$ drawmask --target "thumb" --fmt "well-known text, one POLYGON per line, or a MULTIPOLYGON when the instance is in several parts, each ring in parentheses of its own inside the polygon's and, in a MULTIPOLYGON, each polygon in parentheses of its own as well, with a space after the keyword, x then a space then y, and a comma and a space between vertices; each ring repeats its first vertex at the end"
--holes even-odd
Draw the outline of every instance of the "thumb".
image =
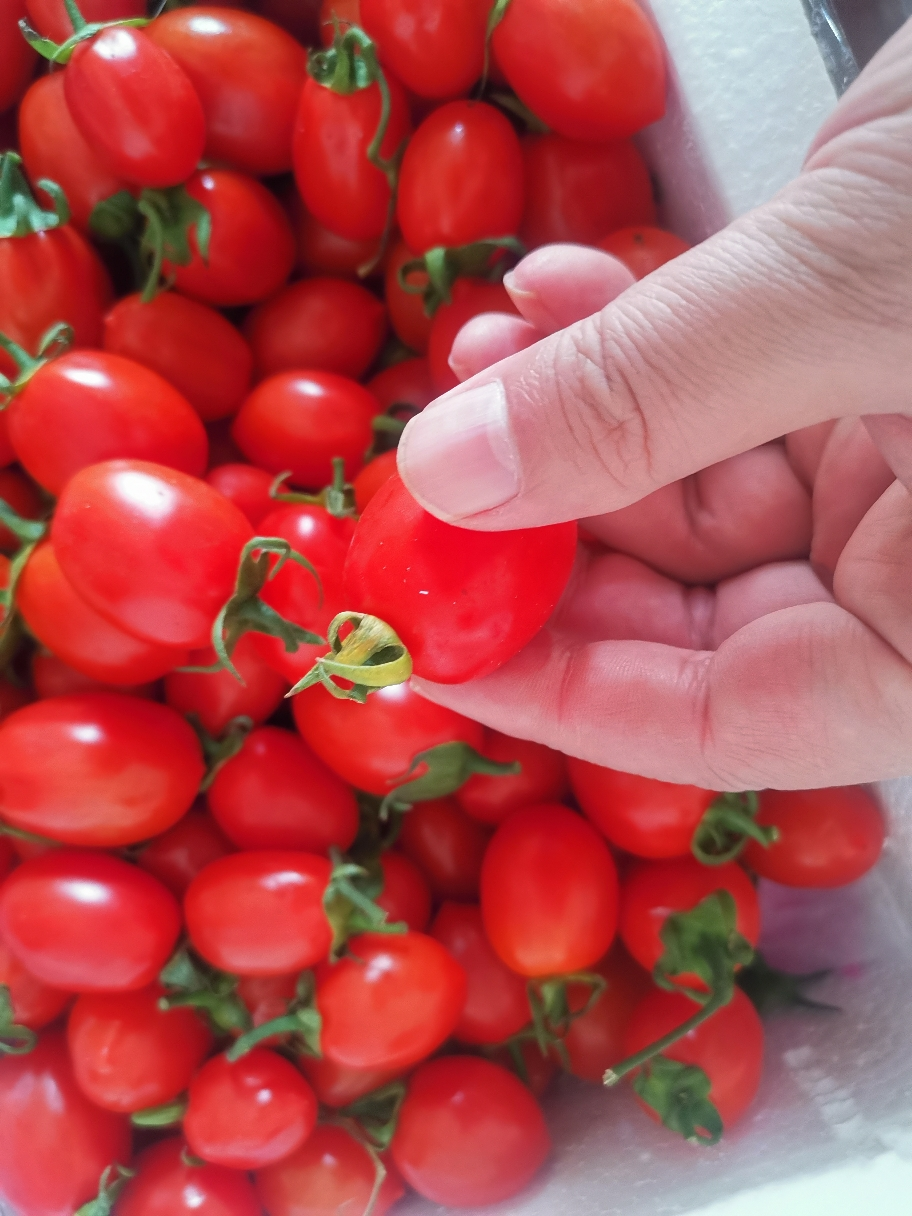
POLYGON ((912 22, 866 68, 840 105, 861 116, 857 126, 831 121, 833 137, 819 144, 801 175, 773 200, 623 293, 602 311, 525 349, 466 381, 408 424, 399 449, 399 468, 410 491, 434 515, 470 527, 507 530, 614 511, 677 479, 801 427, 847 415, 912 413, 912 106, 912 22))

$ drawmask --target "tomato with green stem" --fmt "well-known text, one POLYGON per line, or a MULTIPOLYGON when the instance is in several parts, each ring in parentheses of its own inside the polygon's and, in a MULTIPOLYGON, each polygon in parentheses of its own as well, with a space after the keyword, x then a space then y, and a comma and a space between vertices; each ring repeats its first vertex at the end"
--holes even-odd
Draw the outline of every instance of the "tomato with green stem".
POLYGON ((484 313, 503 313, 518 316, 518 311, 502 282, 490 282, 475 278, 463 278, 457 280, 452 289, 450 302, 441 304, 435 313, 430 326, 427 355, 436 391, 441 394, 455 387, 460 382, 448 363, 456 336, 467 322, 484 313))
POLYGON ((638 280, 689 250, 691 246, 673 233, 655 227, 644 226, 640 227, 625 227, 599 240, 597 246, 621 260, 638 280))
POLYGON ((232 852, 232 846, 210 815, 201 810, 191 808, 172 828, 148 841, 142 848, 135 859, 138 866, 156 878, 176 896, 182 898, 187 888, 199 872, 210 863, 232 852))
POLYGON ((407 291, 402 285, 399 272, 407 263, 415 261, 415 255, 402 240, 393 246, 387 261, 384 279, 384 293, 391 326, 397 337, 410 349, 422 355, 428 350, 432 320, 425 312, 422 293, 428 282, 428 275, 419 269, 409 275, 409 283, 416 291, 407 291))
POLYGON ((275 509, 275 500, 269 495, 274 479, 272 474, 251 464, 240 462, 230 462, 211 467, 204 480, 236 505, 248 519, 253 527, 257 528, 262 520, 275 509))
POLYGON ((484 827, 464 813, 454 798, 441 798, 417 803, 404 814, 397 843, 402 852, 417 865, 427 879, 432 892, 437 899, 475 900, 478 896, 481 869, 490 836, 484 827))
POLYGON ((339 1065, 322 1057, 301 1056, 299 1060, 300 1067, 309 1080, 320 1103, 333 1109, 340 1109, 372 1093, 396 1079, 398 1073, 380 1069, 374 1070, 354 1069, 339 1065))
POLYGON ((374 898, 378 906, 384 910, 390 923, 404 922, 413 932, 424 932, 430 922, 432 899, 430 887, 422 871, 408 857, 396 850, 385 850, 379 860, 383 877, 383 890, 374 898))
POLYGON ((423 98, 448 99, 468 91, 483 71, 489 0, 473 0, 469 3, 454 4, 441 0, 424 0, 404 6, 396 0, 361 0, 360 17, 364 29, 380 48, 383 60, 409 90, 423 98))
MULTIPOLYGON (((30 25, 44 37, 62 44, 74 34, 74 27, 63 0, 27 0, 25 5, 30 25)), ((79 7, 82 16, 88 23, 102 23, 134 18, 146 17, 146 5, 140 0, 80 0, 79 7)))
MULTIPOLYGON (((16 469, 0 469, 0 500, 8 505, 19 517, 31 520, 40 519, 45 513, 45 502, 34 483, 23 473, 16 469)), ((0 552, 10 554, 19 549, 21 542, 9 528, 0 523, 0 552)))
MULTIPOLYGON (((54 1022, 73 1000, 73 993, 46 984, 31 973, 9 948, 5 941, 0 937, 0 984, 7 989, 13 1024, 35 1030, 40 1030, 54 1022)), ((3 1038, 4 1026, 0 1018, 0 1039, 3 1038)))
POLYGON ((200 1211, 218 1216, 263 1216, 251 1182, 243 1172, 209 1164, 187 1163, 186 1146, 182 1135, 154 1142, 139 1154, 133 1163, 134 1173, 117 1200, 117 1216, 198 1216, 200 1211))
POLYGON ((561 802, 568 792, 567 761, 562 754, 534 741, 513 738, 485 727, 481 752, 486 758, 501 763, 519 763, 520 772, 497 775, 475 774, 456 792, 456 800, 466 813, 481 823, 496 826, 514 811, 526 806, 547 802, 561 802))
MULTIPOLYGON (((194 715, 201 726, 213 737, 219 737, 237 717, 249 718, 254 726, 258 726, 272 715, 281 705, 289 683, 265 663, 259 655, 253 635, 247 634, 240 639, 232 654, 232 662, 240 677, 240 682, 231 672, 223 670, 184 671, 173 670, 165 678, 165 701, 184 716, 194 715)), ((218 660, 213 647, 189 653, 187 665, 204 669, 217 666, 218 660)))
POLYGON ((627 1054, 626 1035, 637 1006, 652 987, 648 973, 634 961, 617 941, 606 956, 591 970, 606 981, 606 987, 586 1010, 592 996, 592 986, 567 984, 567 1004, 574 1017, 562 1039, 570 1072, 582 1079, 601 1084, 606 1070, 616 1064, 627 1054))

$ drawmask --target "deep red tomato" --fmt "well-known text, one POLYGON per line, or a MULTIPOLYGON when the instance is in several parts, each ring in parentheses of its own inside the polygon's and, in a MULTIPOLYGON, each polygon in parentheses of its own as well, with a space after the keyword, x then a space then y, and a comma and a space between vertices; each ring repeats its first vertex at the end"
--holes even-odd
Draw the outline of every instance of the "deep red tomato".
MULTIPOLYGON (((391 195, 388 179, 366 156, 378 129, 381 111, 381 95, 377 83, 342 96, 308 77, 301 95, 293 138, 294 176, 305 206, 319 222, 332 231, 353 240, 372 240, 381 236, 387 224, 391 195)), ((386 72, 391 104, 388 126, 379 152, 384 159, 391 159, 412 130, 405 91, 392 74, 386 72)))
POLYGON ((432 376, 437 392, 442 394, 460 383, 448 362, 456 336, 468 321, 484 313, 503 313, 517 315, 517 309, 502 283, 489 283, 480 279, 465 278, 457 280, 452 291, 452 303, 440 305, 431 323, 427 351, 432 376))
POLYGON ((309 369, 332 372, 355 379, 364 375, 376 358, 386 333, 386 313, 382 302, 364 287, 341 278, 315 277, 293 283, 254 310, 245 321, 245 332, 253 351, 256 369, 260 378, 295 369, 309 369))
POLYGON ((207 169, 195 173, 185 184, 186 191, 209 211, 211 218, 211 236, 206 260, 200 256, 194 231, 189 235, 193 258, 186 266, 165 266, 166 273, 173 273, 177 289, 184 294, 217 307, 227 307, 258 303, 278 290, 287 280, 294 262, 294 237, 287 217, 274 195, 255 178, 231 170, 207 169))
POLYGON ((149 841, 136 858, 137 864, 160 881, 180 899, 191 882, 205 866, 232 851, 232 846, 209 814, 199 810, 190 810, 174 827, 149 841))
MULTIPOLYGON (((377 1169, 367 1150, 343 1128, 327 1124, 318 1126, 298 1151, 277 1164, 257 1172, 255 1182, 258 1198, 270 1216, 329 1216, 348 1211, 354 1216, 365 1211, 373 1193, 377 1169)), ((406 1192, 397 1171, 389 1169, 371 1210, 371 1216, 384 1216, 406 1192)))
POLYGON ((353 240, 333 232, 311 215, 295 189, 286 201, 297 242, 297 269, 304 274, 342 276, 356 279, 360 268, 375 260, 380 250, 380 238, 353 240))
POLYGON ((94 692, 117 692, 128 695, 155 699, 158 689, 156 683, 147 683, 136 685, 116 685, 92 679, 65 663, 55 655, 41 647, 34 651, 30 666, 33 686, 38 699, 94 692))
POLYGON ((385 411, 389 411, 395 407, 410 406, 415 411, 421 411, 437 396, 427 358, 406 358, 380 371, 369 380, 367 386, 376 397, 385 411))
POLYGON ((46 1034, 29 1055, 0 1057, 0 1120, 5 1130, 0 1142, 0 1193, 17 1211, 36 1216, 69 1216, 82 1204, 97 1194, 101 1175, 111 1164, 128 1164, 131 1154, 129 1122, 123 1117, 98 1108, 84 1096, 75 1083, 63 1035, 46 1034))
POLYGON ((499 64, 519 98, 554 131, 569 138, 597 142, 628 136, 662 117, 665 107, 665 73, 663 47, 653 24, 635 0, 588 0, 568 6, 557 0, 513 0, 492 37, 499 64))
POLYGON ((186 1164, 184 1138, 179 1136, 155 1142, 136 1157, 134 1164, 135 1174, 117 1200, 117 1216, 242 1216, 263 1216, 251 1183, 243 1173, 213 1165, 186 1164))
MULTIPOLYGON (((239 682, 229 671, 205 673, 173 671, 165 679, 165 696, 166 702, 183 715, 195 714, 206 731, 213 736, 220 736, 232 719, 241 716, 250 717, 256 726, 269 718, 281 704, 288 687, 287 681, 260 658, 253 636, 249 634, 242 637, 232 655, 232 660, 243 681, 239 682)), ((188 663, 195 666, 213 666, 217 661, 214 649, 210 647, 189 653, 188 663)))
POLYGON ((421 97, 436 99, 446 99, 466 92, 480 76, 483 68, 486 27, 490 5, 487 0, 473 0, 469 3, 453 4, 443 0, 411 0, 404 4, 399 0, 361 0, 360 13, 363 28, 378 45, 383 59, 407 88, 421 97))
POLYGON ((37 57, 33 49, 26 43, 19 30, 17 23, 27 15, 24 0, 0 0, 0 114, 14 106, 26 88, 33 72, 37 57))
POLYGON ((120 1113, 129 1113, 168 1102, 183 1092, 212 1047, 212 1035, 198 1014, 188 1007, 162 1011, 158 1003, 165 990, 157 983, 138 991, 122 993, 85 993, 78 998, 68 1018, 67 1037, 76 1082, 89 1099, 100 1107, 120 1113))
POLYGON ((397 470, 397 454, 394 448, 375 457, 356 475, 353 484, 356 508, 362 515, 368 504, 383 485, 397 470))
POLYGON ((122 991, 143 988, 154 980, 170 954, 180 931, 180 911, 172 894, 152 876, 111 855, 96 852, 59 849, 25 861, 6 879, 0 891, 0 932, 13 952, 35 976, 48 984, 77 992, 122 991))
POLYGON ((148 462, 113 460, 81 470, 67 484, 59 500, 52 528, 52 543, 62 571, 79 595, 115 624, 141 638, 165 645, 198 648, 208 645, 215 617, 233 592, 240 553, 254 532, 241 512, 211 486, 184 473, 148 462))
POLYGON ((452 797, 417 803, 404 817, 397 844, 403 853, 413 861, 425 876, 434 896, 439 899, 475 900, 478 896, 481 869, 490 834, 484 827, 464 813, 452 797))
POLYGON ((352 790, 314 754, 295 732, 267 726, 252 731, 237 754, 220 769, 206 796, 213 817, 231 841, 240 849, 289 849, 324 854, 334 846, 344 851, 353 843, 359 826, 358 807, 352 790))
POLYGON ((690 249, 690 245, 672 233, 653 227, 644 226, 640 227, 625 227, 599 240, 597 246, 621 260, 638 280, 690 249))
POLYGON ((244 514, 254 528, 276 508, 276 501, 268 494, 274 479, 273 475, 251 464, 231 462, 217 465, 206 474, 205 480, 236 505, 244 514))
POLYGON ((619 932, 625 945, 635 960, 650 972, 665 951, 659 933, 669 915, 689 910, 717 890, 727 890, 735 901, 737 912, 736 928, 752 945, 756 945, 760 929, 760 909, 755 889, 744 870, 736 863, 707 867, 689 857, 660 861, 641 861, 626 873, 621 896, 619 932))
POLYGON ((454 1031, 454 1037, 461 1042, 475 1045, 500 1043, 522 1030, 529 1023, 531 1015, 525 980, 507 968, 494 951, 485 933, 480 909, 474 905, 445 902, 437 913, 430 932, 463 968, 467 978, 467 998, 459 1021, 454 1031))
POLYGON ((478 750, 482 739, 482 726, 451 710, 428 702, 406 684, 378 690, 370 695, 365 704, 332 698, 320 686, 309 689, 292 699, 292 707, 297 728, 314 752, 344 779, 358 788, 381 797, 405 781, 414 757, 419 753, 448 742, 461 741, 478 750))
POLYGON ((585 969, 601 958, 613 940, 617 924, 618 890, 615 864, 604 842, 582 817, 558 804, 544 804, 512 813, 497 830, 486 853, 481 880, 481 903, 486 932, 497 954, 513 970, 525 976, 542 976, 585 969))
POLYGON ((551 1142, 541 1110, 528 1089, 513 1074, 485 1060, 467 1056, 452 1056, 426 1062, 411 1076, 390 1151, 405 1180, 424 1197, 447 1206, 478 1207, 503 1201, 525 1188, 550 1154, 551 1142))
POLYGON ((204 1064, 190 1085, 188 1109, 184 1118, 184 1131, 191 1152, 210 1163, 240 1170, 259 1169, 286 1158, 303 1144, 314 1128, 317 1112, 317 1101, 309 1084, 295 1067, 281 1056, 267 1049, 255 1048, 233 1064, 222 1054, 204 1064))
MULTIPOLYGON (((59 43, 66 41, 75 32, 62 0, 26 0, 26 9, 30 23, 34 29, 45 37, 59 43)), ((141 0, 80 0, 79 11, 87 22, 99 23, 146 16, 146 8, 141 0)))
POLYGON ((576 547, 575 522, 514 531, 480 532, 455 527, 430 515, 412 497, 397 474, 378 491, 358 524, 345 566, 345 589, 350 609, 379 617, 392 627, 409 650, 416 675, 441 683, 458 683, 490 673, 516 654, 543 627, 561 596, 571 573, 576 547))
POLYGON ((0 937, 0 984, 7 988, 12 1006, 14 1023, 36 1030, 42 1029, 54 1021, 66 1008, 72 1000, 72 993, 48 985, 32 975, 7 946, 4 940, 0 937))
POLYGON ((566 760, 560 753, 532 741, 516 739, 486 727, 481 752, 488 759, 501 763, 520 762, 521 770, 518 774, 497 776, 474 775, 456 792, 456 800, 468 815, 485 824, 498 825, 513 811, 538 803, 562 801, 568 790, 566 760))
MULTIPOLYGON (((662 1053, 667 1058, 700 1068, 708 1075, 711 1085, 708 1098, 716 1107, 726 1130, 743 1114, 755 1097, 761 1077, 764 1042, 762 1022, 750 1000, 736 986, 733 1000, 662 1053)), ((692 1016, 696 1009, 694 1002, 684 995, 653 988, 634 1011, 626 1036, 624 1055, 631 1055, 662 1037, 692 1016)), ((650 1115, 657 1117, 651 1108, 641 1103, 650 1115)))
MULTIPOLYGON (((0 469, 0 499, 12 508, 20 516, 29 519, 39 519, 45 512, 45 505, 34 483, 17 469, 0 469)), ((13 553, 19 548, 21 543, 11 530, 0 524, 0 551, 8 554, 13 553)))
POLYGON ((7 466, 15 460, 15 455, 8 437, 8 425, 4 414, 0 412, 0 467, 7 466))
POLYGON ((781 836, 767 849, 750 840, 744 855, 745 864, 761 876, 787 886, 813 888, 835 888, 856 881, 872 868, 880 856, 887 829, 882 813, 872 795, 863 787, 851 786, 801 791, 766 790, 761 793, 757 821, 760 825, 777 827, 781 836))
POLYGON ((252 373, 252 355, 247 343, 238 330, 219 313, 203 304, 171 292, 161 292, 150 303, 143 303, 139 294, 125 296, 109 311, 104 320, 104 348, 140 363, 156 372, 176 388, 205 422, 233 416, 249 390, 252 373))
POLYGON ((290 170, 292 131, 299 98, 306 75, 307 53, 300 43, 275 24, 243 9, 203 6, 164 12, 148 29, 149 38, 168 53, 187 74, 201 102, 206 124, 205 157, 258 176, 274 175, 290 170))
POLYGON ((424 932, 430 920, 432 897, 427 880, 418 867, 405 856, 394 849, 383 853, 380 859, 383 875, 383 891, 374 901, 386 912, 388 921, 392 924, 403 922, 414 932, 424 932))
MULTIPOLYGON (((607 987, 589 1011, 574 1019, 563 1040, 569 1058, 570 1072, 583 1079, 601 1084, 605 1071, 626 1056, 625 1035, 636 1007, 652 986, 649 975, 633 960, 617 941, 608 954, 590 970, 606 979, 607 987)), ((567 998, 571 1013, 583 1009, 590 997, 591 989, 586 985, 568 985, 567 998)))
POLYGON ((170 828, 191 806, 205 770, 199 742, 188 723, 170 708, 140 698, 108 693, 90 693, 35 702, 13 713, 0 726, 0 806, 3 818, 13 826, 73 845, 114 848, 141 840, 170 828))
POLYGON ((669 783, 622 772, 571 757, 567 761, 572 788, 582 810, 613 845, 637 856, 654 859, 690 856, 693 835, 708 808, 718 795, 714 792, 693 786, 669 783))
POLYGON ((222 970, 253 976, 281 975, 313 966, 328 954, 333 934, 322 904, 332 867, 329 860, 311 853, 274 850, 233 854, 211 863, 198 874, 186 892, 184 906, 187 929, 193 945, 205 959, 222 970))
POLYGON ((384 1070, 368 1070, 352 1069, 338 1065, 324 1058, 302 1056, 298 1062, 308 1078, 320 1103, 335 1109, 343 1107, 380 1088, 396 1078, 398 1074, 384 1070))
POLYGON ((522 218, 524 201, 522 154, 516 132, 501 112, 483 102, 455 101, 434 110, 417 129, 407 147, 401 167, 397 197, 397 219, 407 247, 419 254, 437 246, 460 246, 487 238, 516 235, 522 218))
MULTIPOLYGON (((388 259, 385 273, 384 292, 391 325, 397 337, 410 349, 422 355, 428 350, 432 320, 425 314, 422 295, 404 291, 399 282, 399 269, 408 262, 415 260, 415 255, 403 241, 399 241, 394 247, 388 259)), ((427 283, 427 275, 420 271, 409 276, 410 285, 425 287, 427 283)))

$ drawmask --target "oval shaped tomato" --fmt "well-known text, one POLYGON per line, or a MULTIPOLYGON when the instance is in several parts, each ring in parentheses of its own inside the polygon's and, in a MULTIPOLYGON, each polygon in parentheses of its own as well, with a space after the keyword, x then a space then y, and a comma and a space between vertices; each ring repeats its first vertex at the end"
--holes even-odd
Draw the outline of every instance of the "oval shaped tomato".
MULTIPOLYGON (((304 206, 295 187, 286 201, 297 243, 297 269, 304 274, 342 276, 353 279, 358 277, 359 269, 376 261, 381 253, 379 237, 356 240, 341 236, 320 223, 304 206)), ((373 273, 382 273, 382 268, 378 267, 373 273)))
POLYGON ((88 603, 115 624, 143 639, 165 645, 197 648, 208 645, 215 617, 233 592, 241 549, 253 536, 253 530, 240 511, 212 487, 181 472, 148 462, 113 460, 81 470, 67 484, 59 500, 52 527, 52 544, 65 577, 88 603))
MULTIPOLYGON (((45 37, 59 43, 66 41, 74 32, 73 26, 62 0, 26 0, 26 9, 30 23, 34 29, 45 37)), ((88 23, 99 23, 146 16, 146 9, 141 0, 80 0, 79 11, 88 23)))
POLYGON ((638 280, 690 249, 690 245, 672 233, 653 227, 643 226, 639 227, 625 227, 599 240, 597 246, 616 257, 626 265, 638 280))
POLYGON ((86 993, 77 998, 67 1023, 67 1040, 76 1080, 85 1095, 101 1108, 127 1114, 168 1102, 183 1092, 212 1047, 212 1035, 193 1008, 159 1009, 159 1002, 165 990, 157 983, 138 991, 121 993, 86 993))
POLYGON ((299 1064, 310 1082, 320 1103, 334 1109, 342 1108, 384 1086, 397 1077, 397 1073, 384 1070, 368 1070, 352 1069, 338 1065, 324 1058, 300 1056, 299 1064))
POLYGON ((244 1216, 262 1216, 261 1209, 249 1179, 241 1172, 209 1164, 187 1164, 185 1157, 185 1143, 182 1135, 155 1142, 139 1154, 134 1162, 135 1176, 131 1178, 117 1200, 117 1216, 244 1216))
POLYGON ((253 976, 281 975, 313 966, 328 954, 332 939, 332 930, 323 907, 323 899, 332 869, 329 860, 307 852, 273 851, 235 853, 211 863, 196 876, 185 894, 184 907, 187 930, 194 946, 205 959, 222 970, 253 976))
MULTIPOLYGON (((40 519, 46 512, 45 501, 32 481, 17 469, 0 469, 0 498, 19 515, 27 519, 40 519)), ((10 529, 0 523, 0 551, 7 554, 13 554, 20 548, 21 542, 10 529)))
POLYGON ((439 899, 473 900, 477 898, 482 865, 490 834, 476 821, 467 816, 452 797, 416 803, 404 817, 397 843, 402 852, 417 865, 426 878, 433 894, 439 899))
POLYGON ((179 907, 170 892, 152 876, 111 855, 98 852, 59 849, 23 862, 5 881, 0 891, 0 933, 16 956, 44 983, 77 992, 125 991, 143 988, 153 981, 171 953, 181 927, 179 907))
POLYGON ((431 323, 427 348, 429 365, 437 392, 442 393, 454 388, 459 382, 448 362, 456 336, 468 321, 484 313, 502 313, 518 315, 516 307, 502 283, 490 283, 479 279, 465 278, 457 280, 453 288, 451 302, 438 308, 431 323))
POLYGON ((657 31, 636 0, 584 0, 569 6, 557 0, 513 0, 494 32, 492 44, 507 80, 523 102, 554 131, 571 139, 598 142, 628 136, 662 117, 665 109, 665 73, 663 49, 657 31))
POLYGON ((362 515, 368 504, 386 481, 397 472, 397 451, 393 449, 372 458, 356 476, 353 482, 356 508, 362 515))
MULTIPOLYGON (((399 241, 393 248, 387 259, 384 280, 385 299, 392 329, 398 338, 409 348, 419 354, 424 354, 428 349, 432 320, 425 312, 422 295, 405 291, 399 281, 399 270, 407 263, 415 260, 415 255, 403 241, 399 241)), ((410 285, 423 287, 427 286, 427 275, 421 270, 409 276, 410 285)))
POLYGON ((37 57, 34 51, 21 36, 18 23, 26 14, 25 0, 3 0, 0 4, 0 114, 15 105, 26 88, 34 70, 37 57))
POLYGON ((150 26, 147 35, 179 64, 190 80, 203 108, 206 129, 205 158, 224 163, 257 176, 275 175, 291 169, 292 131, 300 93, 306 76, 307 54, 301 44, 273 22, 238 8, 201 6, 162 13, 150 26))
POLYGON ((388 922, 392 924, 404 922, 411 931, 424 932, 430 920, 432 900, 430 888, 425 877, 416 865, 396 850, 388 850, 381 854, 380 861, 383 877, 383 890, 374 900, 387 915, 388 922))
POLYGON ((745 864, 761 876, 787 886, 811 888, 836 888, 858 880, 877 863, 887 833, 883 815, 871 794, 864 787, 838 787, 800 791, 764 790, 759 797, 758 825, 777 827, 780 838, 767 849, 750 840, 744 855, 745 864))
POLYGON ((411 654, 415 674, 440 683, 458 683, 493 672, 526 645, 550 617, 569 579, 576 551, 576 523, 568 523, 515 531, 475 532, 446 523, 427 513, 409 493, 397 474, 379 490, 359 522, 345 565, 345 589, 351 609, 377 616, 391 625, 411 654))
MULTIPOLYGON (((563 1039, 569 1062, 569 1069, 575 1076, 602 1085, 605 1071, 623 1059, 626 1053, 625 1037, 636 1007, 652 986, 648 973, 635 962, 617 941, 606 956, 590 969, 605 980, 607 986, 591 1007, 573 1020, 563 1039)), ((585 1008, 593 990, 587 985, 570 984, 567 988, 567 1002, 571 1012, 576 1013, 585 1008)))
MULTIPOLYGON (((207 673, 172 671, 165 679, 165 699, 169 705, 183 715, 194 714, 209 735, 219 736, 234 718, 245 715, 257 725, 269 718, 282 703, 288 684, 284 678, 265 664, 256 648, 252 635, 246 634, 240 640, 232 655, 232 661, 242 679, 242 683, 231 673, 224 670, 207 673)), ((191 652, 188 661, 191 666, 213 666, 218 661, 214 649, 210 647, 202 650, 191 652)))
POLYGON ((99 1109, 84 1096, 75 1083, 63 1035, 53 1033, 45 1035, 28 1055, 0 1057, 0 1118, 5 1132, 0 1139, 0 1193, 17 1211, 44 1216, 67 1216, 97 1194, 101 1175, 109 1166, 129 1163, 131 1152, 129 1123, 121 1116, 99 1109))
POLYGON ((453 3, 446 0, 411 0, 404 4, 399 0, 361 0, 360 15, 363 28, 378 45, 383 60, 407 88, 420 97, 435 99, 446 99, 467 91, 482 74, 486 29, 490 4, 485 0, 471 0, 467 3, 453 3))
POLYGON ((317 972, 317 1005, 322 1018, 321 1047, 325 1058, 343 1066, 365 1069, 404 1070, 432 1053, 451 1035, 459 1019, 466 998, 466 979, 464 971, 437 941, 420 933, 408 932, 404 934, 363 934, 349 940, 349 953, 336 963, 322 963, 317 972))
POLYGON ((72 993, 45 984, 30 972, 11 951, 4 940, 0 937, 0 984, 6 987, 12 1007, 14 1023, 38 1030, 52 1023, 67 1007, 73 998, 72 993))
POLYGON ((253 465, 238 462, 222 464, 210 469, 205 478, 207 482, 236 505, 248 519, 255 529, 263 519, 275 509, 277 503, 269 494, 274 479, 273 475, 253 465))
POLYGON ((406 1181, 425 1198, 447 1206, 472 1207, 496 1203, 518 1193, 530 1182, 550 1153, 551 1143, 542 1112, 529 1090, 511 1073, 485 1060, 467 1056, 450 1056, 424 1063, 411 1077, 391 1147, 392 1157, 406 1181))
POLYGON ((254 310, 245 321, 245 333, 252 348, 258 375, 263 378, 294 369, 315 369, 357 379, 364 375, 376 358, 386 333, 386 314, 382 302, 363 286, 340 278, 316 277, 294 282, 254 310))
POLYGON ((149 841, 136 856, 137 865, 154 876, 179 898, 183 896, 190 883, 203 868, 212 862, 232 852, 232 846, 209 814, 203 811, 191 809, 174 827, 149 841))
POLYGON ((586 969, 602 957, 614 938, 617 925, 618 892, 616 867, 605 843, 582 817, 558 804, 545 804, 512 813, 499 827, 488 848, 481 876, 481 904, 486 932, 497 954, 513 970, 525 976, 542 976, 586 969))
POLYGON ((513 738, 485 727, 481 752, 486 758, 501 763, 519 763, 521 768, 518 774, 493 776, 474 774, 455 794, 456 801, 469 816, 485 824, 497 825, 514 811, 536 803, 562 801, 568 790, 566 758, 560 753, 533 741, 513 738))

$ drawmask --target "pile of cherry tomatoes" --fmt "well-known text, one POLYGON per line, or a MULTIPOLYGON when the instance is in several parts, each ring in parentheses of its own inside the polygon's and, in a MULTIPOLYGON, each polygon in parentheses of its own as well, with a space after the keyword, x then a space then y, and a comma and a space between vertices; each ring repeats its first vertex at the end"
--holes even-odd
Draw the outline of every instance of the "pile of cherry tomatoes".
POLYGON ((602 247, 642 277, 686 247, 658 227, 650 175, 630 136, 663 114, 663 48, 635 0, 330 0, 171 8, 151 18, 137 0, 0 0, 0 1197, 20 1216, 382 1216, 410 1189, 447 1207, 483 1206, 512 1196, 533 1180, 551 1150, 539 1099, 559 1070, 608 1087, 627 1076, 646 1111, 692 1141, 712 1145, 752 1102, 762 1069, 764 988, 788 989, 760 959, 757 876, 794 886, 833 887, 856 880, 878 860, 885 828, 865 789, 727 795, 621 774, 497 732, 417 696, 408 675, 455 683, 492 671, 520 650, 549 618, 572 571, 577 525, 485 534, 456 529, 425 514, 395 474, 395 443, 408 419, 457 382, 447 360, 460 327, 483 312, 515 312, 502 277, 523 251, 561 240, 602 247))

